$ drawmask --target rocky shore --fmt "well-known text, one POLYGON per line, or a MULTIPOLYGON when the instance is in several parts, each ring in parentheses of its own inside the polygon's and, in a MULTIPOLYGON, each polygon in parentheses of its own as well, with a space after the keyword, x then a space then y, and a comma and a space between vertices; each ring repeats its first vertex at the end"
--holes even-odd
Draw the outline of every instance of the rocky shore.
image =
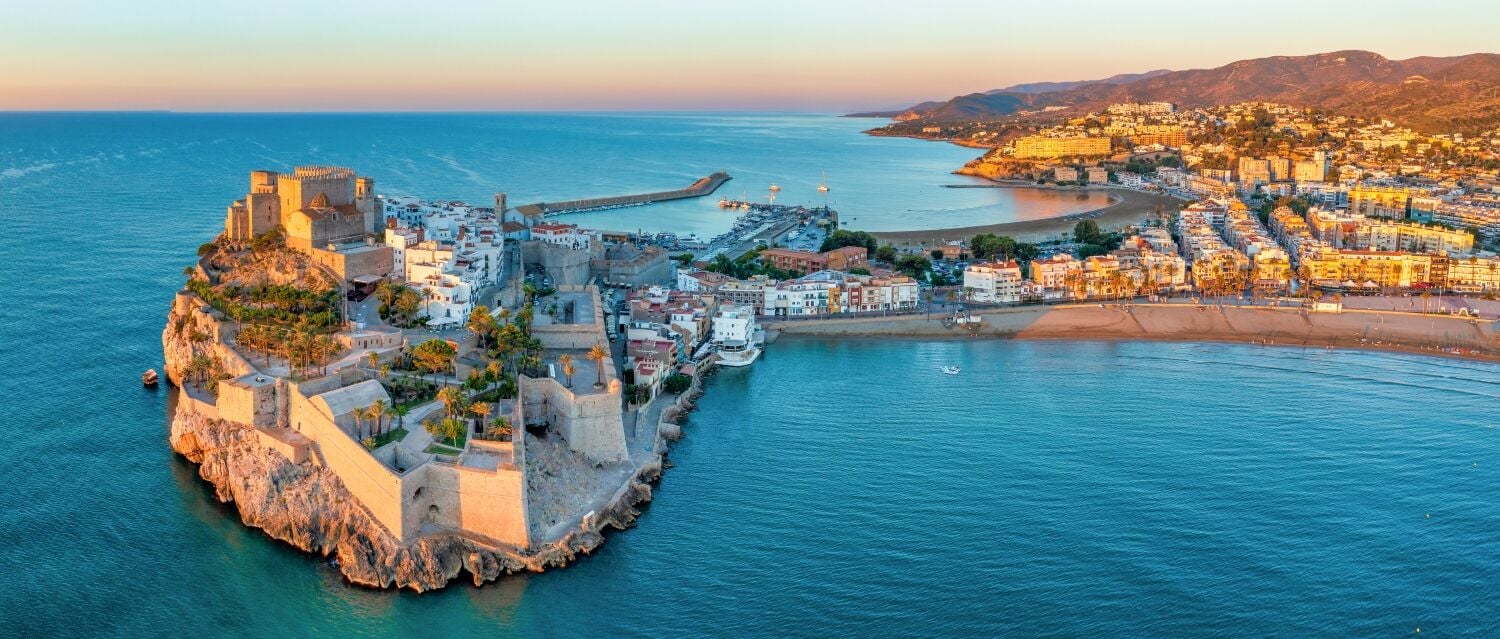
MULTIPOLYGON (((641 514, 637 507, 652 499, 651 483, 660 478, 669 441, 681 436, 677 427, 659 428, 653 460, 636 467, 602 508, 583 518, 577 527, 546 544, 530 550, 502 547, 452 531, 427 531, 406 543, 393 536, 351 495, 337 475, 320 464, 316 453, 303 463, 295 463, 276 449, 264 445, 259 430, 251 426, 217 418, 210 404, 190 397, 199 392, 178 388, 179 398, 168 438, 173 450, 199 466, 199 476, 213 486, 219 501, 234 504, 244 523, 301 550, 332 559, 350 583, 377 588, 406 588, 421 592, 440 588, 467 572, 476 586, 508 574, 565 566, 603 544, 605 528, 626 529, 641 514)), ((169 380, 180 385, 187 360, 204 351, 205 340, 194 341, 183 327, 208 317, 191 304, 175 304, 162 338, 169 380)), ((664 426, 692 408, 692 399, 701 394, 701 375, 689 390, 662 413, 664 426)))

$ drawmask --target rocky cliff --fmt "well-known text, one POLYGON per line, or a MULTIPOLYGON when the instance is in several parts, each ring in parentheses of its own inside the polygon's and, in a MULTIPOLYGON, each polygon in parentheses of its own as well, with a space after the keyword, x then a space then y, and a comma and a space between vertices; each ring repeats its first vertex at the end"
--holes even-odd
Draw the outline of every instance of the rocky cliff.
MULTIPOLYGON (((432 531, 406 543, 395 538, 358 503, 335 473, 319 464, 316 452, 306 463, 294 463, 277 451, 263 445, 254 427, 220 419, 194 408, 194 402, 180 402, 170 428, 170 446, 199 467, 199 475, 213 486, 218 500, 235 505, 244 523, 302 550, 334 559, 349 582, 377 588, 397 587, 423 591, 440 588, 466 571, 477 585, 510 573, 564 565, 602 544, 605 526, 624 529, 640 514, 634 506, 651 498, 651 487, 646 483, 659 477, 660 465, 648 465, 632 475, 614 500, 579 527, 550 544, 529 550, 493 547, 455 532, 432 531)), ((190 339, 192 331, 174 326, 178 317, 190 317, 184 324, 206 320, 192 318, 194 301, 180 296, 162 337, 168 372, 180 371, 193 356, 211 348, 217 342, 190 339)), ((202 331, 218 330, 216 326, 195 326, 202 331)))

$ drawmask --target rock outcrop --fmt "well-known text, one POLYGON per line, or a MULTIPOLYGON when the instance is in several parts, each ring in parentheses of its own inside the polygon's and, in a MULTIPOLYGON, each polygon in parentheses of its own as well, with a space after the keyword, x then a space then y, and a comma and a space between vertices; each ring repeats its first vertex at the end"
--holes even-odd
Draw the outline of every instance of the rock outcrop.
POLYGON ((302 550, 334 559, 349 582, 377 588, 397 587, 423 591, 439 588, 466 572, 476 586, 510 573, 565 565, 602 544, 605 526, 622 529, 631 525, 640 513, 634 506, 651 498, 650 482, 660 475, 660 467, 652 464, 638 472, 619 498, 581 527, 553 543, 530 552, 490 547, 453 532, 429 532, 406 544, 394 538, 363 509, 334 473, 312 462, 295 464, 274 450, 262 446, 251 427, 180 409, 171 424, 170 441, 173 450, 199 465, 199 475, 213 486, 218 499, 235 505, 244 523, 302 550))
MULTIPOLYGON (((544 546, 528 549, 497 547, 455 531, 427 530, 412 540, 402 541, 386 530, 347 489, 335 472, 321 465, 316 447, 306 462, 295 463, 276 449, 263 445, 261 435, 253 426, 217 418, 208 403, 181 401, 171 423, 169 438, 172 449, 199 466, 199 476, 212 485, 219 501, 234 504, 244 523, 303 551, 334 559, 345 577, 352 583, 377 588, 407 588, 418 591, 438 589, 467 572, 476 586, 506 574, 564 566, 602 544, 605 527, 623 529, 631 526, 640 513, 636 506, 651 499, 650 484, 661 476, 662 464, 650 462, 628 474, 613 497, 577 527, 544 546)), ((215 339, 194 339, 194 333, 217 336, 221 325, 191 293, 177 296, 162 339, 169 379, 180 383, 179 371, 196 355, 215 354, 227 357, 235 354, 215 339)), ((658 447, 658 456, 666 454, 665 445, 658 447)))

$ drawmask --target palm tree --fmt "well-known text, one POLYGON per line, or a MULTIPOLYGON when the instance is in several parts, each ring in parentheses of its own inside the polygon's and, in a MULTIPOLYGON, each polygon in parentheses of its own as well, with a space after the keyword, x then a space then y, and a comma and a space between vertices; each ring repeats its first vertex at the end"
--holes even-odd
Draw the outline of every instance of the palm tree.
POLYGON ((403 404, 398 404, 392 408, 391 412, 398 419, 398 427, 404 429, 404 418, 410 411, 410 407, 403 404))
POLYGON ((461 412, 461 407, 464 400, 463 393, 459 388, 451 386, 444 386, 437 394, 437 399, 443 403, 447 416, 452 417, 461 412))
POLYGON ((358 439, 364 437, 363 421, 367 414, 365 408, 354 408, 350 413, 356 422, 356 430, 355 435, 358 439))
POLYGON ((477 417, 476 428, 481 425, 491 412, 492 408, 487 402, 476 402, 468 407, 468 411, 477 417))
POLYGON ((371 351, 367 353, 367 360, 369 365, 371 369, 377 369, 379 365, 379 358, 378 353, 371 351))
POLYGON ((572 388, 571 378, 575 370, 573 359, 570 354, 565 353, 560 355, 557 359, 565 376, 568 387, 572 388))
POLYGON ((604 386, 603 375, 603 361, 610 355, 601 342, 595 344, 586 355, 587 359, 595 363, 597 376, 595 388, 600 388, 604 386))
POLYGON ((488 432, 493 435, 510 438, 512 430, 510 422, 505 416, 501 415, 496 417, 488 423, 488 432))
POLYGON ((384 435, 384 419, 389 410, 389 404, 383 399, 377 399, 369 408, 369 414, 375 422, 375 427, 378 435, 384 435))

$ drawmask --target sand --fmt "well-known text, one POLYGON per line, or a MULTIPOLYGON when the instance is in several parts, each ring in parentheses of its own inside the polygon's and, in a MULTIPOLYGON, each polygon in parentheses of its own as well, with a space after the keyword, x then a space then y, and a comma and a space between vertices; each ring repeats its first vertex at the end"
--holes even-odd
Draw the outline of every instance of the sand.
POLYGON ((1291 307, 1225 307, 1184 304, 1087 304, 1039 306, 974 311, 983 320, 978 327, 948 328, 940 315, 917 315, 887 318, 768 321, 765 325, 783 335, 853 335, 946 338, 992 337, 997 338, 1089 340, 1095 339, 1203 341, 1247 343, 1308 348, 1352 348, 1384 350, 1500 362, 1500 322, 1491 319, 1475 320, 1452 316, 1383 311, 1347 311, 1340 313, 1314 313, 1291 307))
POLYGON ((989 233, 1011 236, 1021 241, 1034 242, 1056 239, 1059 233, 1070 233, 1075 224, 1082 219, 1093 219, 1101 228, 1108 229, 1138 224, 1157 215, 1159 210, 1169 214, 1179 209, 1184 202, 1172 197, 1113 187, 1048 187, 1027 183, 998 183, 964 188, 1046 188, 1058 190, 1106 190, 1114 200, 1112 204, 1099 209, 1050 218, 973 226, 910 231, 893 231, 871 232, 882 242, 889 242, 901 247, 919 244, 930 246, 953 240, 966 240, 976 234, 989 233))

